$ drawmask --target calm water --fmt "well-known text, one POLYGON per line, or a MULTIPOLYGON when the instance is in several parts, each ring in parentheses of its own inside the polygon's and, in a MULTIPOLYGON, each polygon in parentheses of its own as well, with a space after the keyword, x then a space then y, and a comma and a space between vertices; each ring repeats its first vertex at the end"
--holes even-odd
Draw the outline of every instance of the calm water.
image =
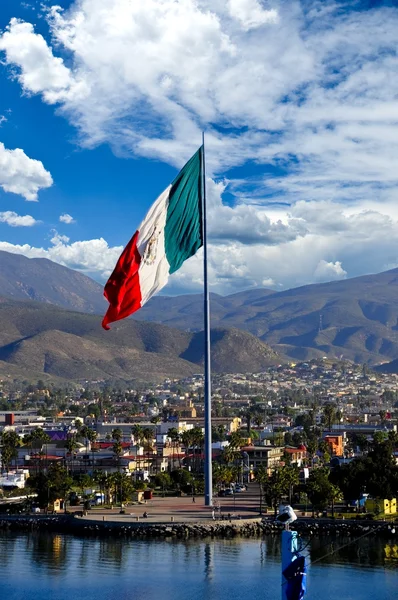
MULTIPOLYGON (((84 539, 48 534, 0 534, 0 588, 2 598, 9 600, 163 600, 243 600, 272 600, 281 598, 279 557, 280 553, 279 540, 270 538, 266 540, 199 542, 152 542, 84 539)), ((309 567, 307 600, 390 600, 398 598, 398 559, 386 556, 393 554, 398 558, 398 538, 389 542, 367 539, 309 567)), ((329 551, 332 547, 325 540, 315 542, 305 551, 310 553, 313 560, 329 551)), ((335 547, 344 543, 340 539, 335 547)))

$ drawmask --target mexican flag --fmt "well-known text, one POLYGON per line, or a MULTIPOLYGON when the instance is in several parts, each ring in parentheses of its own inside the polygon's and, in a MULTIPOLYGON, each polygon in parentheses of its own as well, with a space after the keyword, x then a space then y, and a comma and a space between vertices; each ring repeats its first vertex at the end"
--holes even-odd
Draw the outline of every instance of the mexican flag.
POLYGON ((169 275, 177 271, 187 259, 194 255, 203 244, 201 198, 202 192, 203 146, 192 157, 165 191, 160 195, 123 251, 104 289, 104 296, 111 303, 102 322, 103 329, 109 329, 108 324, 127 317, 143 306, 149 299, 166 285, 169 275))

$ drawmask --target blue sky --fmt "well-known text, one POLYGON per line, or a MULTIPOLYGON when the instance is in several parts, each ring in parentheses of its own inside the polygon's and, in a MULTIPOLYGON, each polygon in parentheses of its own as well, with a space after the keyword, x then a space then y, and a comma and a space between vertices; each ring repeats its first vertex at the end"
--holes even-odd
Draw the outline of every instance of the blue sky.
MULTIPOLYGON (((201 130, 206 129, 210 234, 210 273, 212 290, 221 293, 262 286, 278 289, 381 271, 398 265, 398 212, 396 199, 398 164, 398 65, 396 35, 398 24, 398 4, 392 1, 272 0, 145 0, 64 0, 56 2, 1 0, 0 13, 0 249, 49 258, 105 281, 121 251, 153 202, 200 143, 201 130)), ((201 263, 199 255, 189 260, 170 282, 166 294, 201 290, 201 263)))

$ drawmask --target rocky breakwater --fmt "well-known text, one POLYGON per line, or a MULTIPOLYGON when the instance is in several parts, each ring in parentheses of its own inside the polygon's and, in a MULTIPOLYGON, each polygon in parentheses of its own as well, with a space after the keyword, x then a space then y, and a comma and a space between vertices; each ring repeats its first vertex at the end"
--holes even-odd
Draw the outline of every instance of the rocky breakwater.
MULTIPOLYGON (((60 516, 34 516, 0 517, 0 529, 12 531, 50 531, 87 536, 111 536, 144 539, 192 539, 215 538, 225 539, 238 537, 247 538, 275 535, 279 535, 283 528, 282 524, 269 520, 253 519, 225 521, 197 522, 163 522, 155 523, 108 521, 100 521, 65 515, 60 516)), ((291 528, 298 531, 305 538, 329 536, 359 537, 367 535, 373 535, 390 537, 398 534, 398 524, 387 523, 374 521, 321 521, 308 519, 296 521, 291 528)))
POLYGON ((167 538, 188 539, 215 538, 254 537, 262 536, 263 532, 262 525, 260 520, 242 520, 234 522, 233 521, 204 523, 200 522, 141 523, 102 522, 80 519, 75 519, 70 530, 89 535, 122 535, 133 538, 150 539, 160 538, 163 539, 167 538))

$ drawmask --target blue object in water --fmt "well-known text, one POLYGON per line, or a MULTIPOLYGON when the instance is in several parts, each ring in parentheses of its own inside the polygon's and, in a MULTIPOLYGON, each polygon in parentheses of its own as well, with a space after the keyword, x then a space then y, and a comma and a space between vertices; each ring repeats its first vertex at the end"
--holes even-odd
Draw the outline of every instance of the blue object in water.
POLYGON ((303 600, 306 590, 306 570, 305 557, 299 556, 291 562, 287 568, 283 571, 283 575, 287 581, 286 586, 286 590, 285 592, 287 600, 303 600))

